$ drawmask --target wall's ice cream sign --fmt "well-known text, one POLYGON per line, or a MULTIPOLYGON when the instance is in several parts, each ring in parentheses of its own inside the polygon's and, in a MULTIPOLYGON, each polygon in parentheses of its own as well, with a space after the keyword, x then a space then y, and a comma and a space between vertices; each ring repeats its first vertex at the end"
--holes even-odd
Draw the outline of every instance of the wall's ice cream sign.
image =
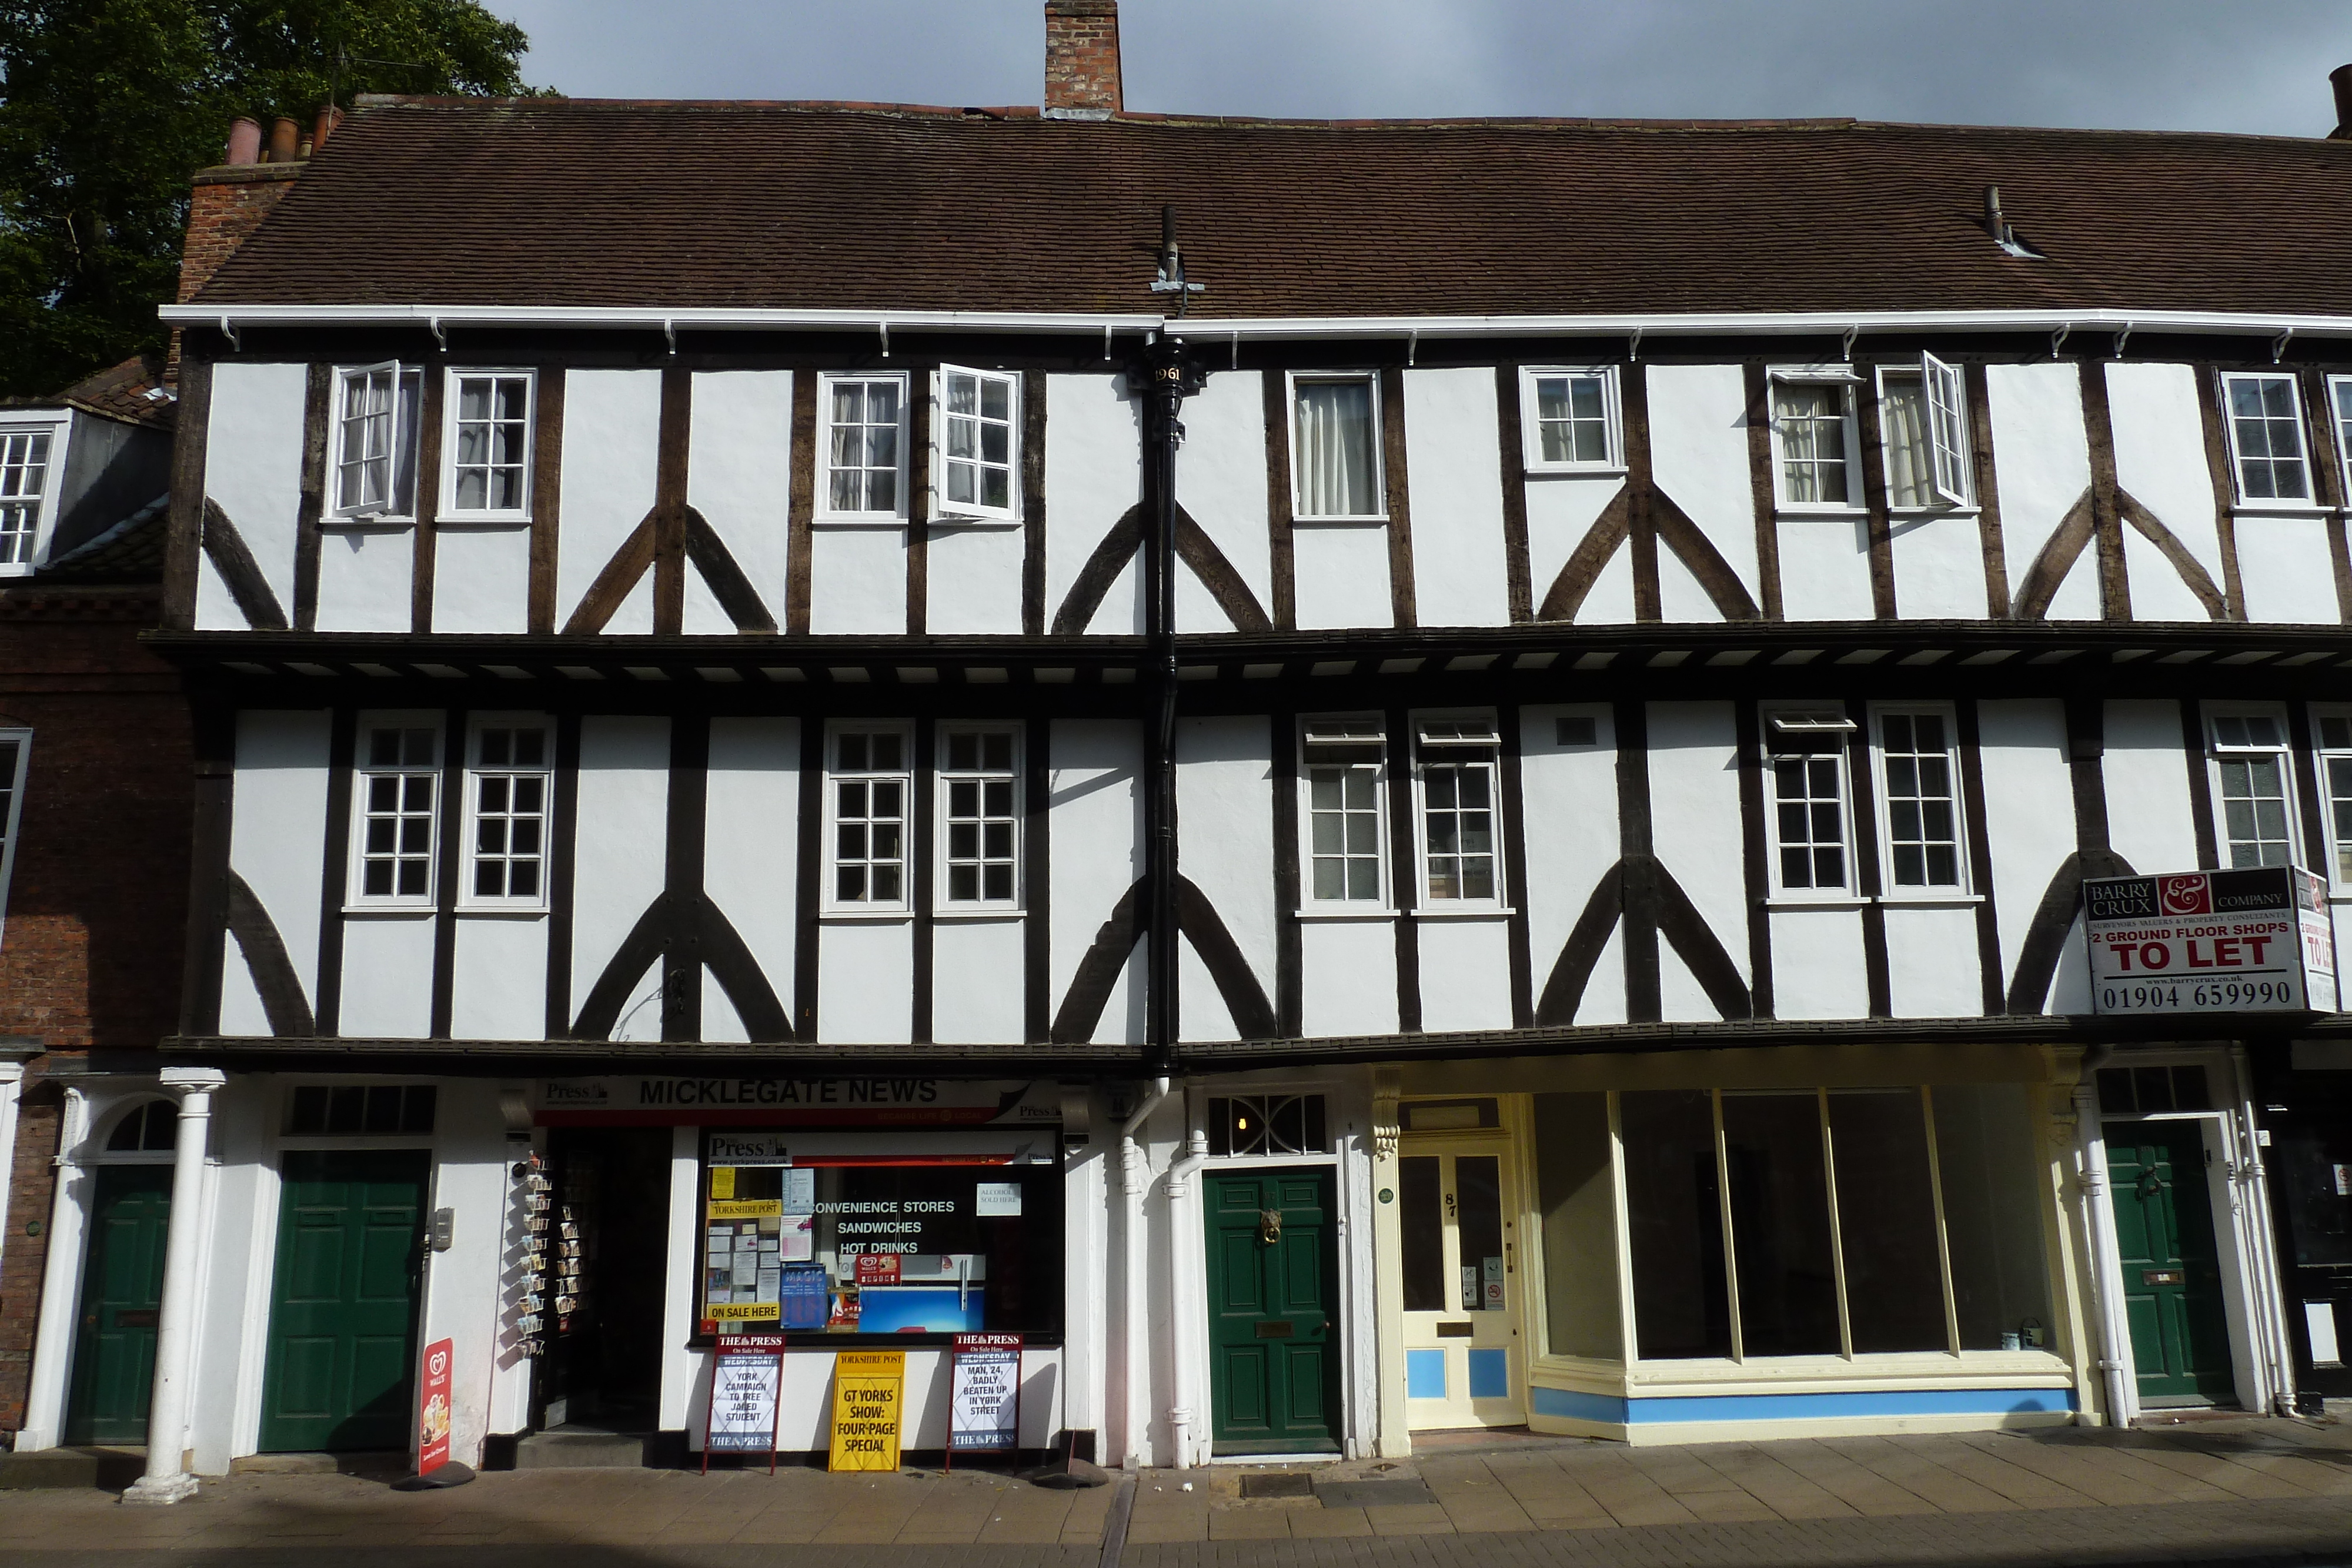
POLYGON ((2102 1014, 2337 1010, 2333 940, 2323 886, 2317 877, 2294 867, 2266 867, 2085 881, 2084 905, 2095 1013, 2102 1014))

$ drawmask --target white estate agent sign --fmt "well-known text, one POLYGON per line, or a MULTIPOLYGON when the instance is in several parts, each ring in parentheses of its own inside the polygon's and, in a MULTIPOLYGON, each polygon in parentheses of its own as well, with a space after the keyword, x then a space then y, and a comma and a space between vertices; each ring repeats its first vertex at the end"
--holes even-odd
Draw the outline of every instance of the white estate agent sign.
POLYGON ((2097 1014, 2337 1010, 2334 946, 2323 885, 2318 878, 2296 867, 2266 867, 2087 880, 2084 894, 2094 1010, 2097 1014))

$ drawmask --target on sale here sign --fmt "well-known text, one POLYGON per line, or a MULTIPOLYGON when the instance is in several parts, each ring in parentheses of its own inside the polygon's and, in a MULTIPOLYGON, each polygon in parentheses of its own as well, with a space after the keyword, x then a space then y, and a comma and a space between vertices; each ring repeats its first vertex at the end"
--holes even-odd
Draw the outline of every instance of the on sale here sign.
POLYGON ((2338 1011, 2332 930, 2323 883, 2301 868, 2281 866, 2086 880, 2084 895, 2095 1014, 2338 1011))

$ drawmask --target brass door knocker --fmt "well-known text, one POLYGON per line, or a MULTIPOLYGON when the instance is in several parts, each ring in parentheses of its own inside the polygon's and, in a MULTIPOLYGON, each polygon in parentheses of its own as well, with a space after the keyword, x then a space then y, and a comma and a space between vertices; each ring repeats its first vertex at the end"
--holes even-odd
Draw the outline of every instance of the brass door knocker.
POLYGON ((2155 1170, 2147 1170, 2142 1176, 2137 1185, 2137 1195, 2143 1198, 2150 1198, 2171 1185, 2160 1179, 2155 1170))
POLYGON ((1260 1215, 1260 1239, 1263 1243, 1269 1246, 1278 1244, 1281 1240, 1283 1215, 1280 1209, 1264 1209, 1260 1215))

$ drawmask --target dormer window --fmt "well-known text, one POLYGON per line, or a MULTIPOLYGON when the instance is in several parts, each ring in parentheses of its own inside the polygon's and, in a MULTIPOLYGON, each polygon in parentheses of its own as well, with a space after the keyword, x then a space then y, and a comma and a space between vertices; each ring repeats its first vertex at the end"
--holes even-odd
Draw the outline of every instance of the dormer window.
POLYGON ((55 511, 63 426, 47 421, 37 425, 0 426, 0 571, 27 571, 35 563, 45 521, 55 511))
POLYGON ((337 517, 413 517, 415 512, 417 428, 422 381, 419 368, 387 362, 370 366, 338 369, 335 373, 331 513, 337 517))

